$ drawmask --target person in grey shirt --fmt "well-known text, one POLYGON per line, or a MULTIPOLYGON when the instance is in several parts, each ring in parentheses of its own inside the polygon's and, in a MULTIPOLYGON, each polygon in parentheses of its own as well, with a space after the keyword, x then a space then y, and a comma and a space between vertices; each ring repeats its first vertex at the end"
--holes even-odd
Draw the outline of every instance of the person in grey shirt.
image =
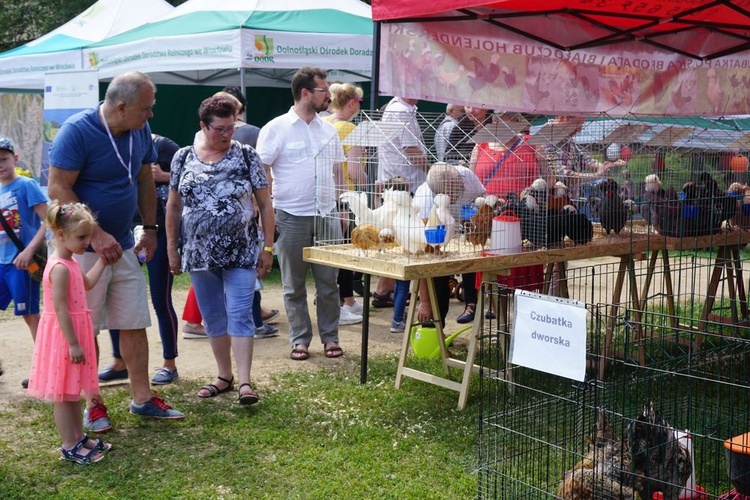
POLYGON ((458 121, 464 113, 464 106, 453 104, 448 104, 446 108, 446 116, 436 130, 434 144, 438 161, 444 161, 445 155, 449 145, 449 140, 451 132, 458 123, 458 121))
MULTIPOLYGON (((250 145, 255 149, 257 144, 257 140, 260 132, 260 128, 256 126, 244 122, 241 118, 237 118, 235 124, 235 131, 233 139, 243 144, 250 145)), ((227 86, 221 90, 233 96, 240 102, 241 107, 237 113, 238 117, 244 117, 246 109, 246 99, 239 86, 227 86)))

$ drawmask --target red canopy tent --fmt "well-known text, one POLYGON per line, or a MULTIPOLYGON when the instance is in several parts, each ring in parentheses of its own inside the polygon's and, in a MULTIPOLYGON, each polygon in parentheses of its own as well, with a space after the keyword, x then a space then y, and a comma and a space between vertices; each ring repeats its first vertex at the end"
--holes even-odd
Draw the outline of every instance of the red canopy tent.
POLYGON ((509 1, 436 0, 417 2, 402 0, 372 0, 372 11, 380 32, 380 89, 386 94, 476 105, 489 105, 510 111, 533 111, 547 113, 600 112, 617 115, 631 114, 712 115, 746 113, 750 111, 750 99, 745 96, 750 88, 750 0, 685 1, 681 0, 648 1, 628 0, 509 1))

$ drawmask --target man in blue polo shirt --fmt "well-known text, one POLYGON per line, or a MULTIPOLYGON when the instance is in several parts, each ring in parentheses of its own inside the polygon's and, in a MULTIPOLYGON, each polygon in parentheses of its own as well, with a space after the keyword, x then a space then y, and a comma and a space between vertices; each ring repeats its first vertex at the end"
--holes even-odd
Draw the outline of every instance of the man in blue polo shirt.
MULTIPOLYGON (((150 326, 145 279, 139 264, 137 253, 145 250, 147 260, 151 259, 156 248, 156 194, 150 165, 157 159, 148 123, 155 100, 155 86, 147 75, 137 72, 130 72, 115 77, 108 87, 104 101, 95 108, 83 111, 69 118, 63 125, 54 140, 50 151, 49 196, 63 203, 82 201, 87 204, 96 215, 99 225, 91 236, 91 248, 78 260, 84 273, 101 257, 108 265, 97 285, 87 293, 88 304, 93 314, 94 329, 120 329, 120 349, 130 377, 132 397, 130 412, 141 416, 166 419, 182 419, 185 415, 173 409, 160 398, 151 394, 148 372, 148 344, 145 329, 150 326), (131 225, 136 208, 141 213, 144 231, 140 241, 134 242, 131 225)), ((106 409, 98 395, 86 395, 87 407, 84 416, 84 427, 94 432, 103 432, 111 428, 106 409)))

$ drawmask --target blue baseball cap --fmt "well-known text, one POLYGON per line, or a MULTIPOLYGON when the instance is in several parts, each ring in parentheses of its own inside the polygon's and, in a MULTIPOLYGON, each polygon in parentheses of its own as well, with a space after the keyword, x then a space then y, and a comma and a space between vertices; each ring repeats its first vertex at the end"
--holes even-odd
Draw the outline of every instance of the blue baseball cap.
POLYGON ((14 146, 12 141, 8 138, 6 137, 0 136, 0 149, 3 149, 8 150, 12 153, 15 154, 14 146))

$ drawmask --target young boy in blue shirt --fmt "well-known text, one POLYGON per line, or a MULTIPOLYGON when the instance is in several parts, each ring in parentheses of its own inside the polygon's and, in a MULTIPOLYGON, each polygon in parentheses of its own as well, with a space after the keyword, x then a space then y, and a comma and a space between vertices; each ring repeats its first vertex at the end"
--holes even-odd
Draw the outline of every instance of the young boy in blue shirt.
POLYGON ((0 309, 5 310, 13 300, 15 316, 22 316, 30 331, 34 340, 39 321, 40 283, 32 280, 27 269, 32 262, 35 251, 44 244, 46 227, 44 221, 47 209, 47 199, 35 180, 18 175, 15 169, 18 158, 11 140, 0 135, 0 216, 4 217, 18 238, 25 246, 24 250, 20 251, 6 233, 4 227, 0 226, 0 309))

